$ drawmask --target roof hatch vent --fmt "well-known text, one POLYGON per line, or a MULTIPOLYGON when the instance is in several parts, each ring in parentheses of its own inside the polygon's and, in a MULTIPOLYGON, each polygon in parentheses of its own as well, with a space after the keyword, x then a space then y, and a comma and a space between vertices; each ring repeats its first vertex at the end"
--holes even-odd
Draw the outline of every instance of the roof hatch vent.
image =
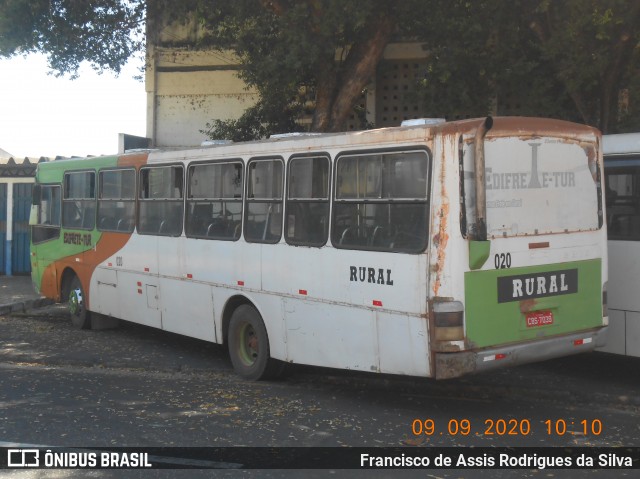
POLYGON ((433 126, 442 124, 446 122, 446 119, 442 118, 420 118, 418 119, 411 119, 402 121, 401 126, 405 127, 412 126, 433 126))

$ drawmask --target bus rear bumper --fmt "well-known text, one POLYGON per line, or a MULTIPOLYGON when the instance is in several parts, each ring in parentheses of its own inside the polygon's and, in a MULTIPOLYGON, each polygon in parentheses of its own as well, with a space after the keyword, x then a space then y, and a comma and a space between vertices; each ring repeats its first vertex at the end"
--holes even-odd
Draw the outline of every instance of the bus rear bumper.
POLYGON ((535 362, 591 351, 605 344, 607 328, 603 327, 596 330, 583 331, 579 333, 550 338, 527 343, 510 345, 478 351, 467 351, 435 354, 435 379, 445 379, 458 377, 464 375, 535 362))

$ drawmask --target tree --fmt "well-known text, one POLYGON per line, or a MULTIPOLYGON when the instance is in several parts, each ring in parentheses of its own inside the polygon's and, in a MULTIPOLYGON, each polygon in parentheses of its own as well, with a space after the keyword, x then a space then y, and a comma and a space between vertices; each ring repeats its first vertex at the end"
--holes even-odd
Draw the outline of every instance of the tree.
MULTIPOLYGON (((379 1, 338 2, 309 0, 294 2, 254 1, 248 16, 246 10, 227 11, 215 21, 229 35, 227 44, 239 54, 244 65, 242 78, 261 93, 259 117, 262 125, 279 125, 273 130, 285 132, 280 115, 299 115, 304 109, 304 100, 299 94, 301 86, 310 87, 315 95, 315 109, 311 129, 317 131, 345 130, 347 117, 374 74, 387 42, 393 39, 423 42, 429 52, 428 65, 415 99, 425 103, 430 114, 448 118, 484 115, 491 111, 553 117, 592 124, 609 133, 618 120, 631 120, 640 108, 631 108, 626 117, 618 112, 618 92, 626 88, 632 89, 630 97, 638 99, 640 91, 635 90, 640 28, 640 2, 632 0, 572 0, 565 2, 514 0, 451 1, 447 2, 411 1, 395 2, 379 1)), ((221 44, 219 36, 213 43, 221 44)))
POLYGON ((73 77, 77 76, 78 68, 83 61, 88 61, 97 71, 112 70, 118 74, 131 55, 144 49, 144 30, 145 8, 144 1, 98 0, 87 1, 75 0, 0 0, 0 56, 8 57, 19 54, 25 55, 34 52, 44 52, 48 57, 50 67, 58 75, 69 74, 73 77))
MULTIPOLYGON (((401 24, 416 24, 411 18, 411 8, 426 2, 416 0, 403 2, 392 0, 275 0, 242 0, 231 2, 217 2, 192 0, 184 7, 193 12, 206 29, 200 44, 233 49, 243 65, 240 76, 247 84, 257 89, 260 95, 259 107, 251 110, 247 114, 259 114, 260 122, 270 130, 283 131, 281 127, 292 116, 299 116, 309 108, 306 92, 313 92, 313 117, 311 129, 315 131, 337 131, 345 129, 347 121, 364 89, 373 77, 385 47, 401 24)), ((219 133, 238 122, 214 122, 213 129, 219 133)), ((161 1, 155 4, 162 12, 166 10, 161 1)))
POLYGON ((196 22, 203 33, 191 48, 232 49, 241 60, 240 77, 261 95, 258 104, 236 121, 213 120, 209 134, 244 139, 303 128, 295 120, 304 115, 312 115, 312 131, 337 131, 345 129, 348 117, 379 66, 386 45, 393 40, 422 42, 429 53, 429 62, 416 94, 416 101, 424 102, 435 116, 483 115, 492 110, 512 112, 504 99, 515 96, 520 114, 558 117, 593 124, 608 133, 621 125, 637 129, 634 119, 640 118, 638 61, 640 54, 640 3, 636 0, 569 0, 561 2, 546 0, 453 0, 446 2, 432 0, 251 0, 92 0, 0 0, 0 55, 8 56, 36 51, 45 52, 55 73, 75 75, 81 62, 88 61, 98 70, 110 69, 118 72, 132 53, 144 51, 145 41, 155 42, 155 23, 196 22), (618 94, 628 89, 631 107, 626 111, 618 111, 618 94), (148 26, 145 39, 144 20, 148 26))
POLYGON ((430 53, 424 77, 418 86, 418 92, 429 116, 452 118, 483 116, 490 112, 500 115, 548 116, 576 121, 580 119, 563 86, 557 79, 550 63, 544 59, 534 36, 528 25, 529 17, 522 17, 531 1, 505 0, 490 0, 471 2, 464 0, 454 0, 438 6, 431 14, 439 18, 448 18, 447 22, 440 22, 438 38, 427 39, 430 53))
MULTIPOLYGON (((637 83, 638 62, 640 58, 640 2, 631 0, 570 0, 559 2, 545 0, 539 2, 530 14, 530 27, 537 37, 543 57, 549 61, 573 102, 583 122, 597 126, 605 133, 615 129, 617 118, 622 116, 618 109, 620 91, 637 83)), ((634 92, 637 103, 640 90, 634 92)))

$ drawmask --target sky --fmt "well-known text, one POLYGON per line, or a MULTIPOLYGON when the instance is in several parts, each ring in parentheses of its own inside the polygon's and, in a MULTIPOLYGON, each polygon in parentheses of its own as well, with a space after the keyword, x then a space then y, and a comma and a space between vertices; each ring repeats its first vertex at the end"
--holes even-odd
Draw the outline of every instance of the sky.
POLYGON ((77 80, 50 75, 45 56, 33 53, 25 58, 0 59, 0 147, 19 160, 25 157, 86 156, 118 153, 118 132, 146 137, 146 98, 144 82, 133 77, 140 74, 139 65, 129 63, 117 77, 109 71, 99 75, 88 66, 83 65, 77 80))

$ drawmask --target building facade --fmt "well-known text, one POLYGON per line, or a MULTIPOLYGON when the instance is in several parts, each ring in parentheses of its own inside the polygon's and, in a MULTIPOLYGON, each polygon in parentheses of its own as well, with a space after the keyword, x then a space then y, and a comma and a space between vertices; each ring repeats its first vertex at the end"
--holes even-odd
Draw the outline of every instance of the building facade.
MULTIPOLYGON (((258 100, 258 93, 248 87, 238 76, 240 65, 239 59, 230 51, 192 48, 184 45, 196 45, 201 34, 199 26, 195 22, 184 24, 166 24, 153 27, 153 32, 148 35, 146 76, 145 80, 147 96, 147 135, 153 147, 195 146, 208 139, 202 131, 215 119, 222 120, 237 119, 258 100)), ((420 102, 415 102, 415 84, 425 70, 427 51, 421 43, 392 43, 387 46, 376 76, 367 88, 349 121, 348 129, 361 129, 363 124, 362 111, 366 123, 377 127, 398 126, 403 120, 425 116, 420 102)))

